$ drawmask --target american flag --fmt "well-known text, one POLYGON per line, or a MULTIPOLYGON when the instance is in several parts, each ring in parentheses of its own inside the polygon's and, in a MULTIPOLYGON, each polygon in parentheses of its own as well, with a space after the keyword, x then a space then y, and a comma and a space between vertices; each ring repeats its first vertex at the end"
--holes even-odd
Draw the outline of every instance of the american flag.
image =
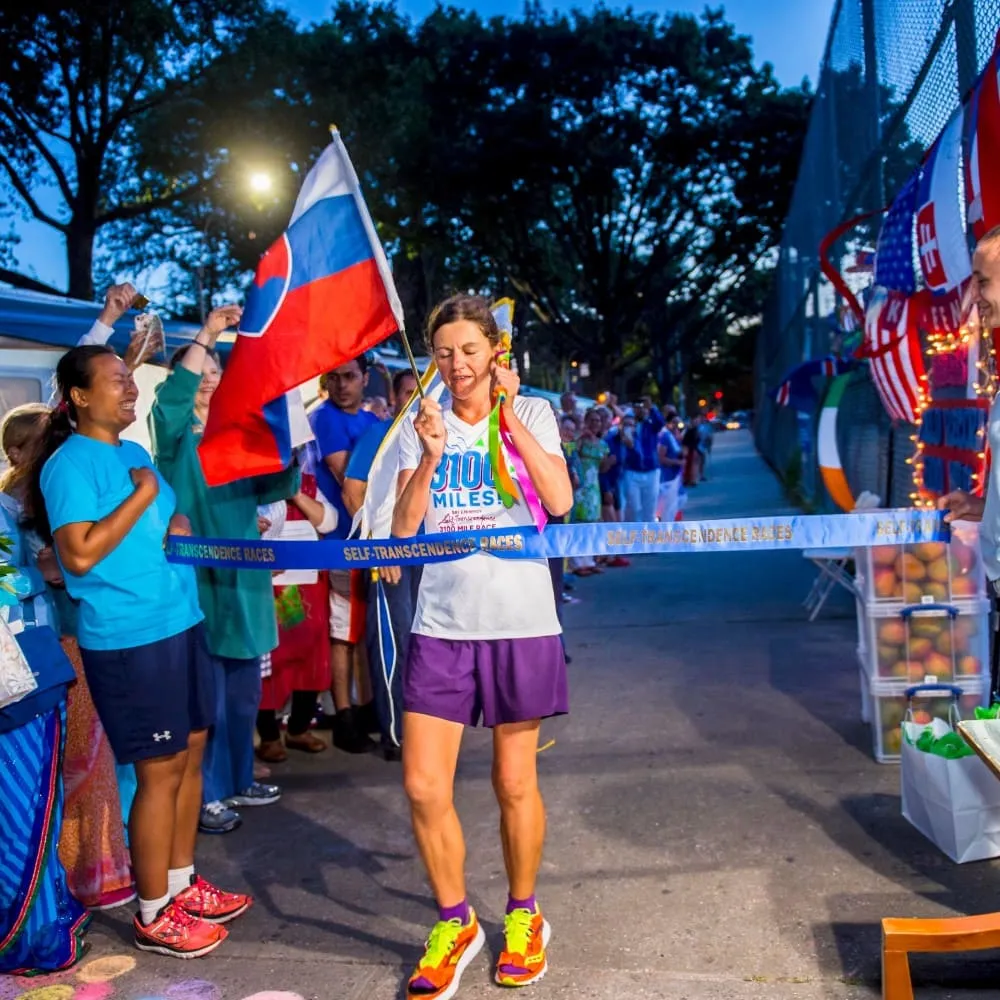
POLYGON ((861 353, 870 358, 872 377, 887 412, 891 418, 909 423, 915 422, 924 404, 927 379, 916 321, 918 310, 915 300, 899 292, 877 287, 866 315, 865 341, 861 353))
POLYGON ((914 256, 914 220, 918 191, 919 173, 914 173, 905 184, 890 207, 877 242, 875 265, 875 284, 891 290, 911 294, 916 291, 917 285, 914 256))

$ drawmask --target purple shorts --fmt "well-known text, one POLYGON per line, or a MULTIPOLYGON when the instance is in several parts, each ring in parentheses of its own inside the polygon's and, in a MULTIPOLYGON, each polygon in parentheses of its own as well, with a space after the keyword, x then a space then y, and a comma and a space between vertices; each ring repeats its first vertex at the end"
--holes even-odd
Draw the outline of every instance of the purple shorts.
POLYGON ((568 713, 568 688, 566 664, 560 636, 481 640, 452 640, 412 634, 403 679, 403 704, 405 710, 471 726, 479 725, 480 716, 485 727, 540 719, 568 713))

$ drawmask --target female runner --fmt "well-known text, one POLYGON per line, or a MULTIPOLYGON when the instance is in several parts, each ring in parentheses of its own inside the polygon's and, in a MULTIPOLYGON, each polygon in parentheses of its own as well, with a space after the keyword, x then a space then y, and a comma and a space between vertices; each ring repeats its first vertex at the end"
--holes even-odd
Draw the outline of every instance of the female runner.
MULTIPOLYGON (((464 727, 482 722, 493 729, 493 783, 501 815, 501 840, 509 888, 503 942, 494 977, 500 985, 523 986, 542 978, 546 970, 546 948, 550 931, 534 896, 544 839, 545 813, 537 782, 536 759, 540 719, 568 712, 566 667, 547 560, 509 560, 478 554, 452 562, 424 566, 404 680, 404 786, 410 802, 413 829, 440 912, 423 956, 408 982, 408 997, 446 1000, 456 993, 462 973, 484 944, 485 936, 466 898, 463 835, 453 802, 454 775, 464 727)), ((414 536, 422 525, 427 533, 530 526, 532 519, 520 482, 518 503, 506 510, 495 487, 488 451, 488 421, 496 390, 505 391, 505 419, 537 496, 552 516, 566 515, 574 500, 555 418, 546 400, 518 396, 518 375, 494 363, 501 333, 484 299, 460 294, 443 302, 431 313, 427 340, 452 399, 444 406, 424 398, 414 422, 403 425, 393 535, 414 536)))

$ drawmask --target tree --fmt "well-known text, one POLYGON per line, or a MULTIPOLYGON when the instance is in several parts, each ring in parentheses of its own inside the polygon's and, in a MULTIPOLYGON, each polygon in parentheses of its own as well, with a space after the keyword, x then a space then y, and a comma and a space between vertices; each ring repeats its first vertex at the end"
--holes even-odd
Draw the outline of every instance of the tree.
POLYGON ((95 239, 104 228, 116 223, 130 224, 160 209, 203 196, 213 175, 193 168, 167 175, 144 169, 134 140, 145 116, 185 99, 223 49, 238 43, 249 27, 263 15, 263 0, 135 0, 127 4, 86 0, 73 5, 40 0, 29 5, 5 4, 0 15, 0 165, 13 191, 30 214, 65 236, 70 296, 93 297, 92 270, 95 239), (37 196, 40 177, 57 187, 64 207, 49 213, 37 196))
POLYGON ((575 353, 611 382, 648 357, 658 325, 674 314, 698 311, 698 297, 730 289, 743 280, 775 238, 785 210, 808 107, 808 94, 780 91, 768 68, 755 68, 749 43, 716 13, 660 19, 598 9, 591 14, 550 15, 529 7, 522 21, 483 23, 439 9, 419 27, 426 48, 438 54, 424 95, 432 114, 431 134, 448 137, 425 180, 439 217, 451 220, 451 240, 468 239, 496 262, 566 353, 575 353))

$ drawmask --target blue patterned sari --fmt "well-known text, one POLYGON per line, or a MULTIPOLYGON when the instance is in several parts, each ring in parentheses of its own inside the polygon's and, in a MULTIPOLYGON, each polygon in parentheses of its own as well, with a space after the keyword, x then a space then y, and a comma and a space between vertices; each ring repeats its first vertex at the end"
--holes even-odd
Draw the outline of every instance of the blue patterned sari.
POLYGON ((28 975, 65 969, 79 959, 89 913, 69 893, 64 870, 57 853, 63 810, 63 784, 61 775, 65 737, 67 674, 68 661, 60 662, 58 640, 50 629, 28 629, 17 638, 40 684, 36 693, 0 711, 0 876, 0 973, 28 975))

